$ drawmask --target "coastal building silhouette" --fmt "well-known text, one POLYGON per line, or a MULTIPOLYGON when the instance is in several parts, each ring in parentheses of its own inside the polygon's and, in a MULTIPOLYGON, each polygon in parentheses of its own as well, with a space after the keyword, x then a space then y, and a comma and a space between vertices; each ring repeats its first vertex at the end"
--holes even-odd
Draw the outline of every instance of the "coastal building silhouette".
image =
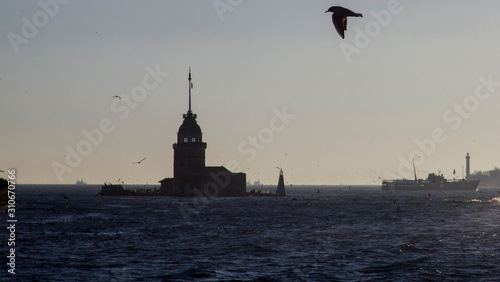
POLYGON ((192 112, 191 107, 191 92, 192 86, 191 79, 191 72, 189 69, 189 107, 187 113, 182 116, 184 120, 179 128, 177 136, 177 143, 173 144, 174 153, 173 178, 166 178, 160 181, 161 185, 160 192, 162 195, 191 197, 202 196, 246 196, 246 173, 234 173, 222 166, 208 167, 205 164, 205 151, 207 147, 207 143, 203 142, 201 129, 196 120, 197 115, 192 112))

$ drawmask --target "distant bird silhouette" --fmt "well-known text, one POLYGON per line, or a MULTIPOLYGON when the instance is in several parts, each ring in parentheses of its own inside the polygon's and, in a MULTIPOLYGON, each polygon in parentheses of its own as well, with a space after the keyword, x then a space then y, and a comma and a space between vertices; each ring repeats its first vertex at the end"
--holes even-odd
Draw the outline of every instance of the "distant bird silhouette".
POLYGON ((347 17, 363 17, 361 13, 356 13, 348 9, 338 6, 332 6, 324 13, 331 12, 332 12, 332 20, 335 27, 339 35, 344 39, 344 31, 347 30, 347 17))
POLYGON ((133 164, 142 164, 140 163, 146 159, 147 158, 143 158, 143 159, 137 162, 133 162, 133 164))
POLYGON ((121 99, 123 98, 117 95, 111 97, 113 98, 117 98, 121 99))

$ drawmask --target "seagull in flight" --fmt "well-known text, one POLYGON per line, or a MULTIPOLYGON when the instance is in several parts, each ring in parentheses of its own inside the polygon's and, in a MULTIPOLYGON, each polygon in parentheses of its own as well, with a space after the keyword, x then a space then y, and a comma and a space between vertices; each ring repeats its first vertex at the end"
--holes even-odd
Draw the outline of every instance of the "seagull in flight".
POLYGON ((360 13, 356 13, 348 9, 338 6, 332 6, 324 13, 331 12, 332 12, 332 20, 335 27, 339 35, 344 39, 344 32, 347 28, 347 17, 362 17, 364 16, 360 13))
POLYGON ((147 158, 143 158, 143 159, 137 162, 133 162, 133 164, 142 164, 140 163, 146 159, 147 158))
POLYGON ((122 97, 117 95, 110 97, 113 98, 117 98, 122 99, 122 97))

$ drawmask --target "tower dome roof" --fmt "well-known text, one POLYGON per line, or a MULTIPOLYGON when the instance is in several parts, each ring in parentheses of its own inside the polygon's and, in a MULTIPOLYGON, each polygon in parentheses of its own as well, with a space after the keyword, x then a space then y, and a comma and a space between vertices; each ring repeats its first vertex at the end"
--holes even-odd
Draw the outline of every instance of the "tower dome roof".
POLYGON ((201 129, 199 125, 197 124, 196 119, 196 115, 191 114, 193 113, 188 112, 188 114, 184 115, 184 120, 182 124, 179 128, 179 129, 178 133, 184 135, 197 135, 201 134, 201 129))

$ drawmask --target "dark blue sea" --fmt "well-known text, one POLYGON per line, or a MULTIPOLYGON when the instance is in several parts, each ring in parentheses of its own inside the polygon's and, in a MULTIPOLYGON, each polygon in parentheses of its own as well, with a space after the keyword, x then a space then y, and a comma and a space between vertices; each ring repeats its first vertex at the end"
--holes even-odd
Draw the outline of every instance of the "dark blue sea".
MULTIPOLYGON (((369 187, 337 187, 333 186, 287 187, 287 197, 186 198, 161 197, 107 197, 95 196, 100 189, 97 185, 21 185, 16 188, 16 254, 15 275, 7 273, 9 268, 4 262, 0 280, 32 281, 114 281, 129 280, 152 281, 375 281, 500 281, 500 193, 498 189, 485 189, 475 192, 427 192, 411 191, 399 192, 383 191, 369 187)), ((7 262, 9 233, 4 226, 1 232, 2 259, 7 262)), ((2 226, 7 225, 7 213, 1 213, 2 226)))

